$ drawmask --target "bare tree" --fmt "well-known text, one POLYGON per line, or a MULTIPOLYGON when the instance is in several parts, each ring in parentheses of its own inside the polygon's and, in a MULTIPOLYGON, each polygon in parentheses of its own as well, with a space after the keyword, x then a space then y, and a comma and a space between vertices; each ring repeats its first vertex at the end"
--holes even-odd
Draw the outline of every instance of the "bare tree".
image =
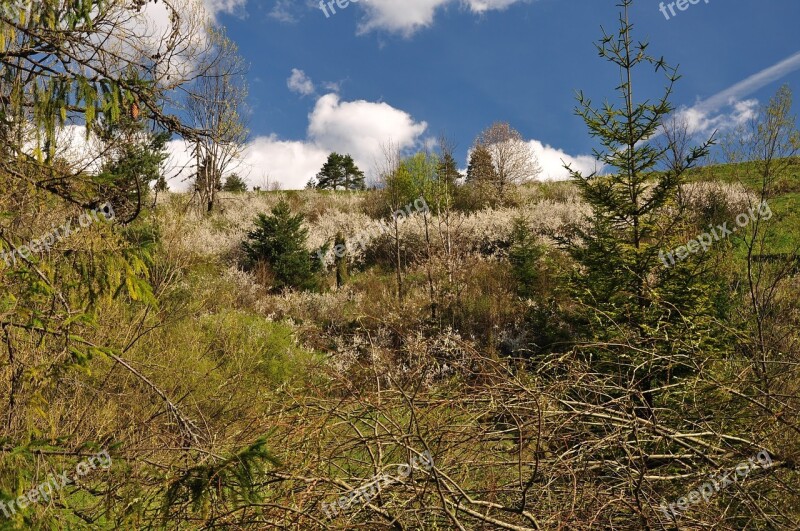
POLYGON ((496 122, 480 134, 475 143, 475 147, 481 146, 490 152, 496 172, 494 186, 500 199, 504 198, 508 187, 534 179, 541 173, 541 168, 535 155, 520 133, 505 122, 496 122))
POLYGON ((217 202, 217 196, 222 186, 222 177, 236 167, 248 136, 243 116, 245 102, 248 91, 245 77, 246 69, 244 62, 238 52, 238 47, 219 29, 209 27, 208 32, 212 44, 204 59, 203 76, 199 78, 188 95, 186 104, 190 122, 198 129, 206 131, 206 135, 197 139, 195 147, 196 167, 195 185, 205 210, 211 213, 217 202))
POLYGON ((686 160, 692 153, 692 131, 687 117, 683 114, 678 113, 674 113, 662 120, 663 144, 665 162, 670 170, 680 169, 684 164, 686 160))
POLYGON ((395 263, 398 300, 402 299, 404 291, 402 271, 402 245, 400 233, 400 221, 396 213, 402 209, 405 196, 405 183, 400 174, 402 159, 399 146, 390 142, 382 145, 383 159, 376 162, 376 174, 383 185, 383 195, 386 206, 392 214, 392 224, 393 256, 395 263))
POLYGON ((795 274, 800 248, 796 247, 784 254, 770 254, 771 243, 777 236, 775 228, 768 221, 774 216, 769 202, 775 194, 776 181, 786 174, 800 149, 800 132, 797 127, 796 116, 792 115, 793 96, 789 86, 783 86, 771 100, 752 119, 726 137, 723 143, 723 153, 742 182, 758 182, 758 204, 750 204, 750 210, 755 213, 752 223, 736 237, 741 237, 747 252, 746 276, 744 295, 745 303, 738 310, 741 326, 734 326, 733 332, 745 345, 758 381, 757 390, 764 404, 771 408, 776 394, 784 393, 786 382, 796 377, 796 360, 791 357, 797 348, 787 331, 792 329, 790 317, 792 302, 784 293, 792 289, 792 278, 795 274))

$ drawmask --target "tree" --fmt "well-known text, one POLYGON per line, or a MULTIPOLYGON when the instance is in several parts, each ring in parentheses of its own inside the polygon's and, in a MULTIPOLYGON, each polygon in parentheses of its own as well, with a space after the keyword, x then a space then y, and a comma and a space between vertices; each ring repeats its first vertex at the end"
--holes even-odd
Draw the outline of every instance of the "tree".
POLYGON ((356 165, 353 159, 350 155, 343 155, 333 152, 329 156, 318 175, 316 187, 319 189, 325 189, 336 190, 340 187, 347 191, 354 190, 365 190, 364 174, 356 165))
POLYGON ((207 213, 211 212, 215 206, 218 192, 222 189, 222 176, 235 165, 249 134, 244 123, 243 111, 247 96, 246 69, 243 59, 239 56, 237 47, 225 34, 223 30, 209 27, 208 31, 212 52, 207 54, 201 67, 206 74, 198 80, 188 93, 186 107, 190 119, 195 127, 206 133, 197 140, 195 147, 196 167, 195 187, 207 213))
POLYGON ((496 186, 498 181, 497 174, 491 153, 485 146, 475 145, 471 151, 467 171, 466 184, 457 196, 457 204, 459 209, 469 211, 480 210, 487 207, 496 207, 501 201, 496 186))
POLYGON ((685 114, 677 113, 672 113, 662 119, 663 140, 660 145, 665 149, 665 164, 673 171, 679 171, 686 160, 691 154, 693 137, 688 118, 685 114))
POLYGON ((541 259, 544 253, 542 246, 526 223, 524 219, 516 219, 511 237, 511 246, 509 250, 509 260, 516 283, 516 291, 519 296, 525 298, 533 298, 536 293, 536 283, 540 276, 539 268, 541 259))
POLYGON ((243 193, 248 191, 247 183, 237 174, 232 174, 227 178, 225 183, 223 186, 223 191, 237 193, 243 193))
POLYGON ((404 294, 402 241, 400 230, 403 214, 403 206, 413 201, 414 187, 411 176, 403 164, 399 146, 389 143, 382 146, 383 154, 381 166, 377 168, 377 173, 383 186, 380 192, 381 197, 386 209, 384 213, 391 216, 392 230, 393 257, 394 261, 398 300, 402 300, 404 294))
POLYGON ((723 151, 727 162, 731 164, 733 176, 743 183, 757 183, 758 200, 751 202, 750 208, 759 214, 745 229, 738 232, 737 236, 746 251, 745 282, 732 283, 742 303, 737 314, 737 322, 731 324, 731 329, 744 345, 744 352, 750 359, 756 382, 754 386, 765 404, 771 408, 781 407, 775 395, 780 393, 780 380, 794 369, 785 354, 787 350, 785 330, 792 328, 791 311, 786 310, 787 301, 780 295, 786 290, 793 291, 791 280, 795 276, 800 247, 789 248, 787 253, 771 254, 772 242, 781 239, 775 226, 768 223, 773 214, 769 204, 775 194, 777 181, 780 177, 786 175, 800 149, 800 131, 797 126, 797 117, 792 114, 793 94, 788 85, 784 85, 752 118, 724 138, 723 151))
POLYGON ((117 217, 124 222, 129 222, 136 218, 143 208, 153 184, 161 179, 166 183, 163 173, 163 163, 168 157, 166 145, 171 135, 167 131, 153 132, 147 126, 144 111, 135 119, 129 116, 123 116, 119 122, 102 122, 96 129, 103 161, 97 177, 99 188, 104 199, 114 205, 117 217))
POLYGON ((149 119, 156 130, 175 132, 187 138, 196 138, 200 133, 167 112, 171 90, 184 87, 202 73, 199 69, 178 69, 173 65, 190 63, 203 51, 200 9, 188 9, 184 0, 166 0, 161 3, 173 23, 155 51, 151 28, 142 23, 141 9, 148 1, 124 2, 105 0, 90 2, 65 2, 61 0, 39 0, 35 2, 4 2, 0 14, 0 39, 4 44, 0 56, 0 132, 0 166, 13 181, 20 181, 90 210, 99 200, 93 174, 83 170, 103 164, 102 156, 84 151, 81 162, 67 167, 57 153, 63 142, 59 136, 66 126, 75 125, 86 129, 87 136, 103 127, 111 127, 124 120, 149 119), (62 164, 58 173, 50 170, 55 164, 62 164))
MULTIPOLYGON (((499 199, 504 200, 507 188, 536 178, 541 172, 538 162, 529 145, 523 139, 521 134, 507 123, 503 122, 496 122, 480 134, 475 143, 475 148, 482 147, 490 154, 494 170, 494 175, 488 175, 496 190, 499 199)), ((482 154, 482 159, 486 156, 482 154)))
POLYGON ((313 289, 317 284, 312 266, 312 258, 306 247, 308 232, 303 226, 304 218, 302 214, 292 215, 289 205, 285 200, 281 200, 271 211, 271 215, 259 214, 255 222, 255 229, 247 233, 247 238, 243 244, 243 249, 252 267, 260 263, 267 263, 275 277, 273 288, 278 291, 288 288, 313 289))
POLYGON ((490 151, 484 146, 480 145, 476 145, 471 152, 468 166, 466 179, 467 183, 493 183, 497 181, 497 175, 490 151))
POLYGON ((164 175, 160 175, 154 186, 154 191, 157 193, 163 193, 169 191, 169 186, 167 181, 164 175))
POLYGON ((577 228, 568 245, 569 252, 580 266, 581 273, 572 278, 576 294, 593 313, 592 341, 613 341, 622 346, 610 353, 605 349, 596 355, 606 373, 619 375, 633 386, 631 393, 641 406, 637 414, 651 417, 654 403, 653 384, 670 374, 677 375, 684 366, 681 356, 691 356, 695 351, 681 352, 683 346, 704 344, 713 334, 703 330, 708 323, 712 295, 702 276, 686 265, 665 268, 658 254, 680 245, 679 221, 674 208, 686 171, 708 153, 712 139, 691 150, 683 160, 677 163, 672 155, 678 147, 654 142, 665 118, 674 110, 669 100, 678 77, 676 70, 647 53, 647 44, 633 42, 627 11, 633 0, 621 0, 624 9, 618 33, 605 36, 597 45, 599 54, 621 70, 623 82, 619 87, 621 108, 607 104, 597 110, 583 93, 579 93, 577 114, 583 119, 593 137, 598 138, 604 149, 598 156, 607 167, 616 170, 607 175, 584 175, 568 167, 584 201, 592 208, 587 230, 577 228), (667 86, 663 95, 653 102, 635 103, 633 97, 633 74, 636 67, 649 65, 666 76, 667 86), (686 343, 676 344, 670 337, 685 337, 686 343), (667 168, 661 172, 654 171, 661 165, 667 168))

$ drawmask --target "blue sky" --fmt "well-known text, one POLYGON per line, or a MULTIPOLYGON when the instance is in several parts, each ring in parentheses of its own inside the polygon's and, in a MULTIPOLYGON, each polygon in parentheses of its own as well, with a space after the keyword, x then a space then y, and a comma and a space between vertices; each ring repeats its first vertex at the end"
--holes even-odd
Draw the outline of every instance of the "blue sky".
MULTIPOLYGON (((601 37, 601 26, 615 30, 619 10, 613 0, 362 0, 326 17, 315 0, 208 0, 249 64, 251 143, 241 172, 255 185, 277 180, 286 188, 299 188, 318 170, 329 150, 349 151, 369 174, 384 143, 391 141, 409 150, 420 148, 443 132, 457 142, 459 161, 465 167, 468 150, 477 133, 495 121, 509 121, 530 143, 546 173, 542 177, 559 178, 561 158, 587 169, 593 164, 588 156, 595 144, 574 112, 576 90, 582 90, 597 103, 615 96, 620 73, 598 57, 593 44, 601 37)), ((683 76, 672 99, 701 133, 730 127, 748 116, 784 83, 800 87, 800 43, 797 38, 800 3, 795 0, 702 0, 683 11, 664 2, 669 21, 654 0, 638 0, 632 11, 636 40, 650 40, 650 52, 679 67, 683 76)), ((643 70, 634 82, 637 97, 656 97, 665 83, 663 78, 643 70)))

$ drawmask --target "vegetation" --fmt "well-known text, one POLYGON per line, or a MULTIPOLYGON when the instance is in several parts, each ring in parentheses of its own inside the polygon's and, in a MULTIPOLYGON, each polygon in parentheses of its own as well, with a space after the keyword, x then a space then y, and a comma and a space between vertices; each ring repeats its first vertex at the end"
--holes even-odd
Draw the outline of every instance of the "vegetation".
POLYGON ((598 51, 622 77, 617 102, 596 108, 582 93, 577 105, 608 171, 557 183, 530 182, 538 167, 509 124, 496 124, 477 137, 464 183, 447 138, 425 152, 408 154, 388 144, 375 190, 363 190, 363 175, 348 156, 331 154, 317 184, 302 191, 250 192, 232 169, 244 140, 240 59, 222 31, 200 40, 208 21, 184 3, 165 2, 173 27, 156 55, 132 21, 144 3, 39 1, 23 14, 0 11, 0 388, 0 529, 619 529, 796 529, 800 527, 800 334, 800 135, 787 86, 737 131, 719 138, 724 161, 710 161, 711 140, 692 146, 669 100, 678 74, 634 37, 624 1, 618 30, 599 41, 598 51), (196 150, 192 176, 196 193, 169 193, 162 162, 169 140, 181 140, 196 150), (671 265, 660 258, 715 227, 742 217, 748 220, 735 232, 671 265), (84 127, 91 160, 73 160, 63 127, 84 127), (48 479, 72 474, 104 450, 112 465, 84 468, 77 481, 46 491, 48 479), (654 73, 667 84, 661 97, 639 97, 641 78, 654 73), (109 201, 119 215, 112 221, 87 214, 109 201))
POLYGON ((232 174, 226 179, 225 183, 221 189, 226 192, 239 193, 243 193, 248 191, 248 187, 246 182, 240 177, 236 174, 232 174))
POLYGON ((269 216, 260 214, 255 221, 255 229, 247 235, 248 240, 242 244, 251 268, 266 266, 273 278, 272 285, 273 289, 297 288, 308 289, 314 285, 314 276, 311 257, 306 249, 307 229, 303 228, 303 215, 292 215, 288 203, 282 200, 272 210, 269 216))
POLYGON ((330 154, 327 160, 317 176, 317 180, 315 187, 321 190, 329 189, 334 190, 341 188, 346 191, 361 190, 365 189, 364 173, 357 167, 351 155, 341 155, 335 152, 330 154))

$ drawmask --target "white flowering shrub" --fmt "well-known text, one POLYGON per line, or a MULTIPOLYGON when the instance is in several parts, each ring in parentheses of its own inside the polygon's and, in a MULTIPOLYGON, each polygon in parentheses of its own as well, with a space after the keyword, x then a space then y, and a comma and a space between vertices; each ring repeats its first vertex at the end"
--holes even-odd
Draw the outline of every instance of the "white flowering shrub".
MULTIPOLYGON (((325 266, 331 267, 334 261, 333 242, 337 233, 341 231, 347 242, 347 258, 350 264, 358 267, 393 255, 394 226, 391 219, 375 220, 364 213, 366 193, 337 194, 307 190, 295 192, 260 194, 221 194, 221 211, 209 217, 192 208, 176 208, 176 194, 164 194, 159 202, 164 206, 161 217, 164 230, 189 252, 204 257, 217 257, 225 261, 237 260, 241 255, 241 245, 258 214, 270 211, 281 198, 287 198, 294 212, 305 214, 308 232, 307 249, 313 253, 327 244, 328 252, 322 256, 325 266)), ((476 253, 488 258, 502 257, 508 248, 515 219, 523 219, 535 234, 552 234, 569 225, 582 225, 591 212, 589 207, 581 201, 575 186, 568 183, 547 183, 540 186, 525 187, 520 190, 521 206, 490 209, 470 213, 452 212, 449 231, 437 217, 428 214, 428 234, 433 248, 441 248, 448 237, 459 254, 476 253)), ((682 190, 683 200, 689 211, 706 217, 723 207, 734 215, 746 211, 756 198, 741 185, 718 182, 699 182, 685 185, 682 190)), ((421 254, 426 245, 425 217, 412 209, 412 215, 400 221, 399 230, 405 259, 412 260, 421 254)))

